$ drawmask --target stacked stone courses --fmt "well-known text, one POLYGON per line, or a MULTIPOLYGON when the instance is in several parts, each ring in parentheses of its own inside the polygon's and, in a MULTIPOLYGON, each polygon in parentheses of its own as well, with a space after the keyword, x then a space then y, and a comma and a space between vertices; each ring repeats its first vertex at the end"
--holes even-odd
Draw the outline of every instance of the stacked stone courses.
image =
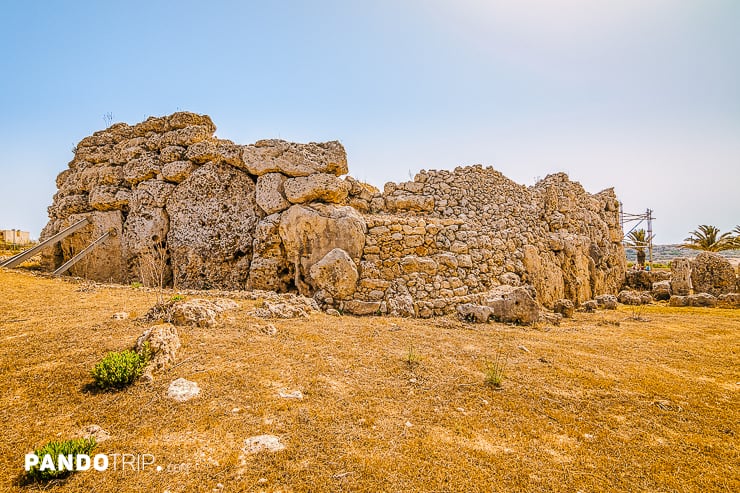
POLYGON ((269 139, 245 146, 214 137, 216 128, 208 116, 182 112, 132 125, 118 123, 79 142, 70 166, 57 177, 58 191, 49 210, 50 221, 42 232, 42 240, 87 216, 92 223, 61 242, 43 258, 49 269, 59 266, 106 231, 114 234, 72 269, 71 274, 102 281, 162 283, 180 288, 256 289, 298 293, 315 298, 321 305, 356 314, 386 314, 423 317, 453 312, 459 304, 479 302, 488 291, 502 284, 533 286, 538 302, 551 309, 558 299, 568 299, 577 304, 605 293, 616 294, 624 282, 626 268, 618 203, 612 188, 593 195, 561 173, 548 176, 530 188, 515 183, 491 168, 478 165, 447 171, 421 171, 411 182, 386 184, 383 191, 349 177, 345 150, 339 142, 299 144, 269 139))

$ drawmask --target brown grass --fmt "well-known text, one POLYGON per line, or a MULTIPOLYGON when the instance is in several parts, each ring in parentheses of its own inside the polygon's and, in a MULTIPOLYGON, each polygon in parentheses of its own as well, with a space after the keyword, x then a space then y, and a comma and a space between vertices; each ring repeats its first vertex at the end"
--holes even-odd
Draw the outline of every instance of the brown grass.
POLYGON ((91 393, 89 370, 108 351, 129 348, 147 325, 136 321, 112 321, 111 313, 123 310, 142 315, 155 301, 156 294, 139 289, 100 287, 0 270, 0 490, 34 490, 42 486, 19 486, 24 454, 50 440, 70 438, 86 425, 96 423, 112 434, 95 452, 153 454, 165 470, 80 472, 63 483, 43 486, 50 491, 171 491, 238 491, 740 491, 739 463, 740 310, 647 306, 640 320, 634 320, 629 309, 578 315, 559 327, 534 329, 499 325, 467 325, 453 319, 418 320, 314 316, 309 320, 277 320, 277 336, 264 335, 258 328, 266 322, 247 315, 256 302, 239 300, 240 308, 217 329, 184 328, 178 362, 150 385, 140 384, 118 393, 91 393), (260 434, 278 434, 287 446, 284 452, 253 455, 241 464, 238 456, 245 438, 260 434), (179 404, 164 398, 168 384, 178 376, 197 381, 203 390, 199 398, 179 404), (495 359, 499 347, 510 353, 500 391, 484 383, 486 363, 495 359), (303 401, 278 398, 281 389, 304 391, 303 401), (410 347, 416 356, 408 363, 410 347))

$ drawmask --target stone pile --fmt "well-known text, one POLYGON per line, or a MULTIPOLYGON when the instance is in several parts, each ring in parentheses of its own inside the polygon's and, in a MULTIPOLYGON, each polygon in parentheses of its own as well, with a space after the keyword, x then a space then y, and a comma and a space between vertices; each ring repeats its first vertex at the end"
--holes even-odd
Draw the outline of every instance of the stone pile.
POLYGON ((93 279, 126 283, 137 279, 149 285, 168 285, 196 289, 251 289, 292 292, 315 299, 321 307, 354 314, 385 314, 422 317, 455 312, 458 305, 494 298, 498 286, 528 286, 536 303, 552 309, 560 299, 578 304, 604 293, 616 294, 624 283, 626 265, 616 196, 611 188, 593 195, 561 173, 548 176, 531 187, 516 184, 495 170, 478 165, 447 171, 421 171, 411 182, 386 184, 383 191, 344 175, 348 172, 345 150, 339 142, 299 144, 269 139, 245 146, 214 137, 215 126, 209 117, 190 113, 179 113, 130 126, 121 122, 80 141, 73 160, 57 179, 57 188, 42 240, 87 216, 92 223, 61 242, 43 257, 49 269, 60 265, 108 230, 114 235, 73 268, 71 274, 93 279))

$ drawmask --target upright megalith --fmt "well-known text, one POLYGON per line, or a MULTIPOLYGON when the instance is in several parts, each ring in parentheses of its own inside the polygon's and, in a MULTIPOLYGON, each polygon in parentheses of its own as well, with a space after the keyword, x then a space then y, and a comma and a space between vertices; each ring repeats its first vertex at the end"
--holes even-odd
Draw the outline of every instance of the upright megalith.
POLYGON ((735 270, 730 261, 718 254, 713 252, 702 252, 691 262, 691 280, 695 293, 708 293, 714 296, 730 293, 734 291, 736 286, 736 281, 735 270))
POLYGON ((167 236, 167 244, 172 257, 174 281, 179 285, 202 289, 218 287, 233 289, 244 289, 249 275, 255 227, 262 215, 255 201, 255 183, 249 175, 224 162, 211 161, 196 170, 174 190, 166 205, 166 211, 170 218, 170 230, 167 236))
POLYGON ((49 210, 50 219, 41 237, 49 237, 84 216, 93 222, 44 254, 47 266, 56 268, 107 230, 115 233, 90 257, 73 268, 73 274, 106 281, 129 282, 133 280, 189 288, 262 289, 311 295, 320 305, 358 314, 386 313, 398 316, 426 316, 455 312, 458 305, 480 305, 502 285, 521 286, 536 305, 552 308, 564 299, 578 304, 604 293, 616 294, 625 281, 625 262, 617 198, 611 188, 592 195, 562 173, 551 175, 529 187, 515 183, 494 169, 478 165, 439 171, 421 171, 412 181, 386 184, 383 191, 345 175, 348 171, 346 152, 339 141, 303 144, 271 139, 244 146, 215 136, 216 127, 208 116, 182 112, 132 125, 116 124, 80 141, 72 162, 57 178, 58 191, 49 210))

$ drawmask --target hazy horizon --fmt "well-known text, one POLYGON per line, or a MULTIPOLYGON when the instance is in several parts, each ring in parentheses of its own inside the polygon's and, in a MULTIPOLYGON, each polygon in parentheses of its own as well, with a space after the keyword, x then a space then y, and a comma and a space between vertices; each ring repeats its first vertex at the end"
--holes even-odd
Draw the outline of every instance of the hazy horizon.
POLYGON ((727 232, 740 222, 740 29, 740 2, 728 0, 687 1, 673 0, 606 2, 580 0, 464 1, 286 2, 264 4, 224 1, 207 5, 189 0, 114 4, 85 1, 14 3, 4 7, 2 74, 0 138, 5 154, 0 170, 0 229, 19 228, 37 237, 56 189, 55 178, 72 158, 71 148, 84 137, 105 127, 104 114, 132 124, 151 116, 186 110, 210 115, 218 128, 217 135, 245 145, 266 137, 302 142, 340 140, 347 150, 350 175, 381 188, 386 181, 405 181, 422 169, 445 169, 476 164, 493 167, 516 182, 529 185, 549 174, 562 171, 592 194, 613 186, 627 213, 654 209, 656 244, 678 244, 700 224, 712 224, 727 232))

